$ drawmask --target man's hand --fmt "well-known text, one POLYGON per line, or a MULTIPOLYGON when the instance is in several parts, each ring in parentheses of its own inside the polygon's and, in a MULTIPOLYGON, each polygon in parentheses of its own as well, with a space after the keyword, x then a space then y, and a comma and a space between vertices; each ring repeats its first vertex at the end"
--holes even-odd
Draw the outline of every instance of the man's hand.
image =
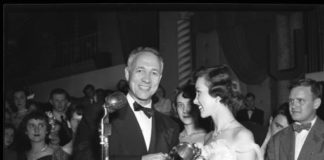
POLYGON ((142 156, 142 160, 167 160, 168 154, 164 153, 160 153, 162 152, 158 153, 145 155, 142 156))

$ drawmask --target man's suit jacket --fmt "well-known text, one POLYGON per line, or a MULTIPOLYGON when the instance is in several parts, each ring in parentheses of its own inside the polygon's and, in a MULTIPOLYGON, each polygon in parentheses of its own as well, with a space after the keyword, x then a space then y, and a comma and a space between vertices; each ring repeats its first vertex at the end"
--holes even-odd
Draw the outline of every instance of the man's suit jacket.
POLYGON ((78 126, 73 148, 73 152, 72 159, 75 160, 96 160, 100 159, 100 150, 99 127, 101 118, 103 115, 104 110, 102 105, 104 104, 100 103, 95 103, 93 104, 88 105, 90 106, 84 108, 83 112, 83 116, 78 126))
MULTIPOLYGON (((110 115, 110 122, 112 126, 112 132, 110 137, 109 135, 109 158, 112 160, 135 160, 140 159, 142 155, 161 152, 168 153, 172 148, 174 146, 178 144, 179 130, 179 126, 170 118, 154 110, 152 125, 152 133, 149 151, 147 151, 144 138, 142 135, 140 127, 134 114, 127 102, 127 105, 110 115)), ((96 160, 100 159, 101 153, 100 154, 99 134, 98 129, 103 110, 102 107, 95 107, 95 109, 90 110, 84 114, 78 128, 77 134, 74 145, 74 149, 73 160, 96 160)))
MULTIPOLYGON (((290 125, 290 126, 284 129, 273 136, 270 140, 268 144, 266 155, 266 160, 294 160, 295 140, 295 134, 293 130, 292 125, 290 125)), ((313 126, 309 132, 302 148, 299 155, 298 160, 320 160, 324 159, 324 121, 322 120, 318 117, 316 121, 313 126)))
POLYGON ((126 106, 114 113, 112 116, 111 125, 112 123, 112 134, 109 138, 110 151, 109 155, 112 160, 130 160, 141 159, 141 156, 146 154, 162 152, 163 153, 167 153, 171 150, 173 146, 177 145, 179 141, 179 127, 177 123, 170 118, 154 110, 154 114, 152 118, 152 130, 150 146, 148 151, 147 151, 144 138, 140 127, 138 123, 134 113, 130 107, 126 106))
POLYGON ((236 117, 238 121, 242 122, 247 121, 251 121, 257 123, 261 125, 263 125, 264 119, 264 111, 260 109, 256 108, 253 111, 253 112, 250 119, 249 120, 248 111, 247 109, 243 109, 237 112, 237 113, 236 117))

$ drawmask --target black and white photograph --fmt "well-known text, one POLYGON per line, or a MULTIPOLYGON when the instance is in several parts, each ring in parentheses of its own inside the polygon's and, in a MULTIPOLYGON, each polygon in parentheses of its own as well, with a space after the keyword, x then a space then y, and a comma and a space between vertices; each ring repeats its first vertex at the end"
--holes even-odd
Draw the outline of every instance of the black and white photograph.
POLYGON ((308 3, 137 3, 3 3, 3 106, 3 160, 10 160, 319 160, 324 158, 324 4, 308 3))

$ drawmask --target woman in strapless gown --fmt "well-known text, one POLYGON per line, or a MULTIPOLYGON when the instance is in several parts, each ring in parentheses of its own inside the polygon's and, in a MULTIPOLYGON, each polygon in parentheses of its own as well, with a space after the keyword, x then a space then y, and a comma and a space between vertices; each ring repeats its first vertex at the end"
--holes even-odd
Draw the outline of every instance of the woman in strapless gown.
POLYGON ((199 160, 263 160, 260 148, 254 141, 253 134, 236 120, 232 111, 241 98, 238 83, 234 83, 232 72, 228 66, 221 65, 216 67, 202 69, 196 72, 195 77, 196 96, 194 102, 195 104, 199 106, 200 113, 202 118, 211 117, 215 126, 215 130, 206 135, 204 145, 198 145, 201 150, 199 160))

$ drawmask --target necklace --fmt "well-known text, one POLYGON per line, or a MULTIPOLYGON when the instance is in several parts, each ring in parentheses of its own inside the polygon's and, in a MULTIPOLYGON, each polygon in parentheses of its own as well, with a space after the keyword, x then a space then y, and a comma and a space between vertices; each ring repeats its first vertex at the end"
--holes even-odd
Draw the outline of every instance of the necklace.
POLYGON ((234 122, 235 122, 235 119, 232 120, 228 123, 226 123, 228 124, 224 126, 226 127, 222 127, 224 128, 217 131, 214 131, 213 136, 214 137, 215 137, 219 136, 222 132, 227 130, 228 128, 229 130, 229 126, 234 122))
POLYGON ((47 143, 43 148, 39 149, 41 150, 33 153, 33 154, 37 154, 45 151, 48 147, 47 143))

